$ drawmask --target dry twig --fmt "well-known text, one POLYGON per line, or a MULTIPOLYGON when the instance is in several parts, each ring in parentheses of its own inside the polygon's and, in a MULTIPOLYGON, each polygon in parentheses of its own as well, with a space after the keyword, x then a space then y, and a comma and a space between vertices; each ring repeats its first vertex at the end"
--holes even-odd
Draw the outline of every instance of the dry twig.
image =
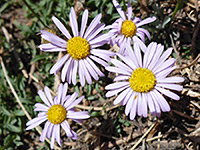
POLYGON ((134 150, 142 141, 149 133, 153 128, 156 124, 158 122, 155 122, 155 123, 151 125, 151 126, 146 132, 137 142, 130 150, 134 150))
POLYGON ((176 70, 180 70, 190 67, 196 63, 200 57, 200 53, 189 65, 182 67, 176 68, 176 70))

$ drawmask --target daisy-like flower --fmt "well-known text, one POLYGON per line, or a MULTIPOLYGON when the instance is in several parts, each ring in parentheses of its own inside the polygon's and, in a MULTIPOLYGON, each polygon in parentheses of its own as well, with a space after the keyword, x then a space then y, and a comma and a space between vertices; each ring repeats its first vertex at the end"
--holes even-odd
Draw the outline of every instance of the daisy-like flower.
POLYGON ((41 30, 41 37, 51 43, 42 44, 38 47, 43 51, 50 52, 56 52, 61 51, 68 52, 50 69, 50 74, 56 74, 60 69, 63 66, 61 73, 61 80, 64 82, 66 79, 69 84, 73 83, 75 86, 76 82, 77 73, 78 73, 80 80, 81 85, 84 87, 86 78, 87 83, 92 84, 92 76, 95 80, 99 80, 99 76, 105 76, 96 65, 95 62, 104 66, 108 66, 107 62, 111 60, 110 56, 116 55, 112 52, 107 50, 104 50, 97 48, 105 44, 112 35, 108 34, 98 34, 103 30, 105 25, 100 23, 101 14, 97 15, 86 29, 87 22, 88 18, 88 10, 85 10, 83 14, 80 32, 78 30, 78 26, 75 11, 72 7, 69 15, 71 28, 74 36, 71 36, 67 29, 64 26, 56 17, 52 17, 53 22, 55 23, 59 30, 63 33, 67 40, 64 40, 54 34, 44 30, 41 30))
POLYGON ((44 128, 40 137, 40 141, 44 142, 45 138, 45 137, 50 138, 51 138, 51 143, 50 145, 53 150, 54 144, 55 139, 60 146, 61 146, 60 129, 61 126, 65 131, 67 136, 72 138, 73 139, 78 139, 78 137, 76 133, 70 129, 70 127, 68 123, 67 118, 71 119, 76 122, 80 123, 84 120, 81 119, 86 119, 90 117, 88 111, 76 112, 74 106, 81 102, 83 100, 84 96, 79 97, 81 98, 76 99, 79 93, 75 92, 71 95, 66 95, 67 93, 68 85, 66 82, 64 85, 60 83, 58 90, 58 95, 54 97, 54 100, 52 97, 49 89, 47 86, 44 88, 44 92, 41 90, 37 91, 40 97, 45 104, 43 104, 39 103, 35 104, 36 109, 35 107, 34 111, 40 111, 40 112, 37 117, 31 120, 26 123, 27 127, 26 130, 29 130, 34 128, 46 121, 44 128))
POLYGON ((124 12, 117 1, 115 0, 113 0, 113 3, 116 9, 120 16, 120 18, 115 21, 112 25, 106 27, 106 29, 110 29, 109 33, 113 35, 110 42, 111 45, 117 44, 119 46, 119 50, 118 53, 122 54, 126 53, 124 52, 125 48, 125 44, 129 44, 138 42, 144 52, 145 48, 143 47, 145 47, 143 43, 145 43, 145 34, 149 39, 151 38, 150 34, 146 29, 142 28, 141 27, 141 26, 152 22, 156 20, 156 17, 150 17, 143 20, 137 17, 132 18, 132 7, 130 3, 128 1, 128 13, 124 12), (140 38, 140 39, 138 38, 139 36, 140 38))
POLYGON ((167 77, 177 66, 173 66, 175 62, 174 58, 168 58, 172 52, 172 48, 167 49, 163 54, 164 46, 163 46, 152 41, 146 48, 143 59, 141 53, 139 46, 135 43, 134 52, 131 47, 132 46, 126 45, 127 56, 122 56, 121 54, 117 54, 121 61, 114 59, 110 60, 116 67, 110 66, 105 68, 108 69, 106 70, 120 74, 113 80, 118 82, 110 84, 105 87, 106 90, 110 90, 106 94, 107 97, 110 97, 119 93, 118 97, 114 101, 115 105, 119 103, 126 105, 125 109, 125 113, 127 117, 130 112, 130 119, 133 120, 137 114, 140 116, 147 117, 148 108, 152 115, 156 116, 160 116, 161 111, 166 112, 170 111, 170 107, 163 95, 171 98, 175 100, 179 100, 180 98, 178 95, 170 91, 171 90, 182 91, 183 87, 177 83, 183 82, 185 78, 179 77, 167 77))

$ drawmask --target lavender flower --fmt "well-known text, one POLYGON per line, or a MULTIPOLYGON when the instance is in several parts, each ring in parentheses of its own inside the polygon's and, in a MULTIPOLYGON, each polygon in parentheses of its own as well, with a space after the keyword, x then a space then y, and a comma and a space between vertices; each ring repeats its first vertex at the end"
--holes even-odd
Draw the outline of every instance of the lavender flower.
POLYGON ((50 138, 51 138, 51 149, 53 149, 54 145, 54 144, 55 139, 60 146, 61 146, 60 129, 61 126, 65 131, 67 136, 72 138, 73 139, 78 139, 78 137, 76 133, 70 129, 70 127, 66 119, 68 118, 71 119, 76 122, 80 123, 84 120, 81 119, 86 119, 90 117, 88 111, 76 112, 74 108, 74 106, 81 102, 83 100, 84 96, 81 97, 76 100, 75 100, 78 94, 79 93, 75 92, 71 95, 66 95, 67 93, 68 85, 66 82, 64 85, 60 83, 58 90, 58 95, 53 99, 50 92, 49 88, 47 87, 44 88, 44 92, 40 90, 39 91, 38 93, 40 97, 45 104, 38 103, 34 105, 36 107, 34 111, 42 111, 37 115, 39 116, 27 122, 27 126, 26 130, 29 130, 34 128, 42 123, 46 121, 44 128, 40 137, 40 141, 44 142, 45 138, 45 137, 50 138))
POLYGON ((180 77, 167 77, 177 66, 173 66, 175 62, 174 58, 167 59, 172 52, 172 48, 167 49, 163 54, 164 45, 163 45, 152 42, 146 48, 143 60, 139 46, 136 44, 134 44, 134 52, 129 45, 126 45, 127 56, 122 56, 121 54, 117 54, 122 61, 114 59, 110 61, 116 66, 114 67, 110 66, 105 68, 111 72, 120 74, 113 80, 118 82, 110 84, 105 87, 106 90, 110 90, 106 94, 107 97, 110 97, 119 93, 118 97, 114 101, 115 105, 119 103, 126 105, 125 112, 127 116, 130 112, 130 119, 133 120, 137 114, 140 116, 147 117, 148 107, 152 115, 156 116, 160 116, 161 111, 166 112, 170 111, 170 107, 163 95, 171 98, 175 100, 179 100, 180 98, 178 95, 170 91, 171 90, 181 91, 184 88, 180 85, 176 84, 184 81, 184 78, 180 77))
POLYGON ((41 30, 41 37, 51 43, 42 44, 38 47, 43 51, 50 52, 56 52, 61 51, 68 52, 51 68, 50 73, 55 75, 60 69, 63 66, 61 74, 61 80, 64 82, 66 79, 69 84, 73 83, 75 86, 76 82, 77 74, 78 73, 80 80, 81 86, 85 86, 85 78, 88 84, 92 84, 92 76, 95 80, 99 80, 99 76, 105 76, 96 65, 94 61, 99 64, 103 65, 104 67, 108 65, 107 62, 109 62, 111 58, 109 57, 116 55, 110 51, 104 50, 97 48, 105 44, 112 35, 108 34, 98 34, 103 30, 105 25, 100 23, 101 14, 97 15, 92 21, 86 31, 86 27, 88 18, 88 10, 85 10, 83 14, 80 32, 78 30, 78 26, 75 13, 74 8, 71 8, 70 15, 69 15, 72 32, 73 32, 73 36, 71 36, 67 29, 64 26, 56 17, 52 17, 53 22, 55 23, 59 30, 63 33, 67 40, 64 40, 53 34, 45 30, 41 30))
POLYGON ((127 44, 131 45, 132 41, 133 43, 138 42, 144 52, 145 34, 150 40, 150 34, 146 29, 142 28, 141 27, 141 26, 152 22, 156 20, 156 17, 150 17, 143 20, 137 17, 132 18, 132 7, 130 3, 128 3, 128 13, 124 12, 117 1, 115 0, 113 0, 113 3, 118 12, 121 17, 122 18, 117 19, 112 25, 106 27, 106 29, 112 29, 108 32, 112 35, 111 42, 110 40, 111 45, 117 44, 119 47, 119 51, 117 51, 121 54, 124 54, 125 46, 125 44, 127 44), (140 38, 140 39, 138 38, 139 36, 140 38))

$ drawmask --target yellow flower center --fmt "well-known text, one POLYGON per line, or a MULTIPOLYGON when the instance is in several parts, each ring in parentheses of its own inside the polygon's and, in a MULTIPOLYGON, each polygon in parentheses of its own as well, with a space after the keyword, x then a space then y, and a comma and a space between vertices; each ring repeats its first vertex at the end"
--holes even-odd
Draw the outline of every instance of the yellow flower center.
MULTIPOLYGON (((45 44, 50 43, 52 43, 48 41, 43 38, 41 38, 41 43, 45 44)), ((45 30, 53 34, 57 34, 56 33, 55 31, 51 29, 49 29, 45 30)))
POLYGON ((138 67, 140 68, 135 69, 132 73, 131 77, 129 79, 130 85, 133 90, 137 92, 143 92, 145 93, 151 91, 154 87, 156 83, 156 79, 154 73, 153 75, 152 71, 145 68, 138 67))
POLYGON ((50 122, 54 124, 61 124, 66 118, 67 111, 66 110, 62 105, 58 104, 57 104, 55 105, 54 105, 49 109, 47 113, 47 117, 50 122))
POLYGON ((74 59, 78 59, 78 60, 86 58, 90 53, 90 46, 88 42, 85 38, 78 37, 74 37, 70 39, 69 39, 67 43, 67 51, 74 59))
POLYGON ((121 32, 125 37, 133 37, 136 33, 137 31, 136 26, 133 22, 129 20, 126 20, 122 23, 121 32))

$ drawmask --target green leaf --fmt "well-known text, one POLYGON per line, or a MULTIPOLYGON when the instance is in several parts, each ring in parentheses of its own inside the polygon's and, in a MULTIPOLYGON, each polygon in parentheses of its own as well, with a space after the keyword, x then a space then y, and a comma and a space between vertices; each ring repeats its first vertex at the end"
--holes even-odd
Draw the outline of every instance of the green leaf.
POLYGON ((33 63, 40 60, 44 59, 48 56, 45 54, 41 54, 43 55, 36 55, 31 61, 31 63, 33 63))
POLYGON ((89 114, 91 117, 96 117, 101 115, 101 112, 94 111, 89 114))
POLYGON ((166 28, 165 27, 171 20, 172 19, 168 16, 165 16, 162 24, 162 28, 166 28))
POLYGON ((174 10, 173 14, 171 18, 171 20, 173 20, 176 14, 179 10, 183 8, 184 4, 186 1, 184 0, 177 0, 176 6, 174 10))
POLYGON ((14 113, 15 116, 24 116, 25 114, 23 110, 15 110, 14 113))
POLYGON ((7 116, 12 116, 11 113, 2 106, 1 108, 0 106, 0 110, 2 110, 3 114, 7 116))
POLYGON ((10 129, 10 131, 18 133, 21 132, 20 128, 16 126, 9 124, 6 125, 6 126, 9 131, 10 129))

